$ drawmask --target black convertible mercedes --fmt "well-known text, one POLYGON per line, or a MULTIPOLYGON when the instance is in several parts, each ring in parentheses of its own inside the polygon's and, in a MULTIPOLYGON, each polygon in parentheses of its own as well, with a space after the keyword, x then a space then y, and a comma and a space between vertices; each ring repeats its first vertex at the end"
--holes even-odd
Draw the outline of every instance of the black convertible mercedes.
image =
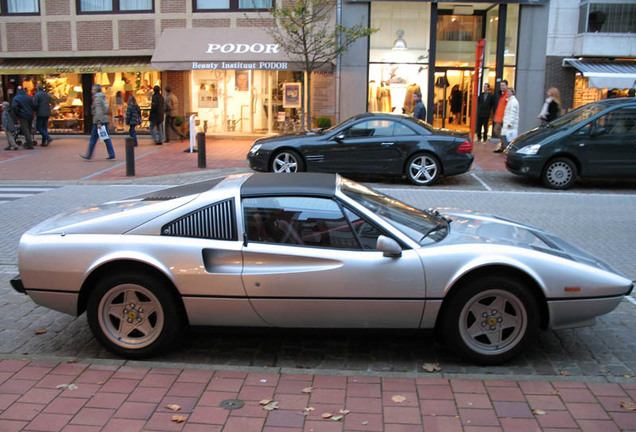
POLYGON ((472 142, 466 133, 434 128, 429 124, 405 115, 381 113, 365 113, 353 117, 331 128, 315 132, 298 133, 258 139, 253 144, 247 156, 252 170, 285 173, 308 171, 371 175, 395 175, 406 176, 411 183, 418 185, 430 185, 436 182, 440 176, 450 176, 464 173, 469 170, 474 159, 472 142))

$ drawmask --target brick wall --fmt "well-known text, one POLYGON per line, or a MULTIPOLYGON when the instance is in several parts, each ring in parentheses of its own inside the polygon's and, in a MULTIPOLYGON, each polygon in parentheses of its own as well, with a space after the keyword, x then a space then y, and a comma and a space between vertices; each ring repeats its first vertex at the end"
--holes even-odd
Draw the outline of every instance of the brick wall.
POLYGON ((46 22, 46 29, 48 36, 48 51, 68 51, 72 50, 71 27, 70 22, 46 22))
POLYGON ((31 22, 19 23, 11 22, 6 24, 7 34, 7 47, 9 52, 32 51, 43 51, 41 24, 39 23, 29 23, 31 22))
POLYGON ((155 24, 154 20, 132 20, 120 21, 118 26, 119 36, 119 48, 126 50, 144 49, 150 46, 155 46, 155 24))
POLYGON ((236 27, 274 27, 275 23, 274 19, 270 19, 262 18, 256 19, 238 18, 236 21, 236 27))
POLYGON ((546 59, 546 69, 544 95, 549 87, 556 87, 560 91, 562 103, 562 108, 566 111, 572 108, 573 104, 575 79, 575 69, 562 66, 562 61, 564 57, 548 56, 546 59))
POLYGON ((186 2, 192 0, 161 0, 156 3, 160 3, 159 9, 161 13, 186 13, 186 2))
POLYGON ((51 16, 70 15, 71 12, 70 7, 70 0, 45 0, 46 15, 51 16))
POLYGON ((168 28, 186 28, 188 22, 184 19, 164 19, 162 20, 161 21, 161 29, 162 31, 168 28))
POLYGON ((230 27, 232 21, 228 18, 224 19, 193 19, 192 28, 206 27, 230 27))
POLYGON ((92 51, 113 50, 113 41, 112 37, 113 29, 113 25, 112 21, 104 20, 106 21, 81 21, 77 23, 77 47, 78 51, 92 51))

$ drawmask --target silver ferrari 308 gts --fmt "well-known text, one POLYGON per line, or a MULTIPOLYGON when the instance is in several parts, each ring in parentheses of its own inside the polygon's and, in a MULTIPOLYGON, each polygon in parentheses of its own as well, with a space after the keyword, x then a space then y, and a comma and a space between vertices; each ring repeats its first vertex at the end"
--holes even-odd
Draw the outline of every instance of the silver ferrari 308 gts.
POLYGON ((102 345, 126 359, 152 356, 172 346, 186 326, 213 326, 435 329, 463 357, 481 364, 497 364, 509 360, 535 339, 538 329, 556 329, 594 324, 595 317, 612 311, 633 288, 633 282, 593 256, 547 232, 494 216, 417 209, 335 174, 298 173, 294 174, 245 174, 168 189, 137 197, 84 208, 41 222, 22 236, 19 248, 19 275, 12 280, 12 286, 39 304, 75 316, 86 311, 91 330, 102 345))

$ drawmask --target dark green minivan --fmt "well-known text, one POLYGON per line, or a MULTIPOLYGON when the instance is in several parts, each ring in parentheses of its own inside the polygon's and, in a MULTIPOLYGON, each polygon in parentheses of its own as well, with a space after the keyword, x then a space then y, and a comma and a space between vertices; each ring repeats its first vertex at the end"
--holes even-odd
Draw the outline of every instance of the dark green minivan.
POLYGON ((512 173, 523 176, 540 179, 545 186, 556 189, 567 189, 573 186, 578 177, 615 178, 636 177, 636 98, 618 98, 598 101, 588 104, 570 112, 546 125, 531 130, 521 135, 510 143, 506 150, 506 167, 512 173))

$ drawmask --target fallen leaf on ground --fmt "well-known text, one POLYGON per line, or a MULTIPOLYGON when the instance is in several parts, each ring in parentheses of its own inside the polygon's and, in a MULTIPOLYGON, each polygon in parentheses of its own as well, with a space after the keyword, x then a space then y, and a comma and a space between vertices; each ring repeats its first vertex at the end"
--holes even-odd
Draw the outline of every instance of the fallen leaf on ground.
POLYGON ((183 415, 173 415, 172 417, 172 421, 178 423, 182 423, 186 421, 187 419, 187 417, 183 415))
POLYGON ((533 411, 532 409, 532 413, 535 415, 539 415, 541 416, 546 414, 546 412, 542 410, 538 409, 534 409, 533 411))
POLYGON ((46 334, 47 332, 47 330, 45 329, 41 329, 34 332, 35 335, 39 335, 46 334))
POLYGON ((262 405, 266 405, 274 401, 271 399, 264 399, 258 402, 260 403, 258 404, 262 405))
POLYGON ((56 386, 56 389, 60 389, 75 390, 79 388, 77 385, 73 384, 61 384, 56 386))
POLYGON ((392 401, 397 403, 401 403, 407 400, 408 399, 404 396, 400 395, 395 395, 391 397, 392 401))
POLYGON ((313 411, 316 409, 313 407, 307 407, 303 409, 308 412, 313 411))
POLYGON ((346 415, 350 413, 350 410, 342 409, 338 412, 341 414, 346 415))
POLYGON ((566 371, 562 371, 559 373, 563 376, 569 376, 571 375, 570 372, 566 371))
POLYGON ((636 403, 630 402, 620 402, 619 405, 619 407, 632 411, 636 411, 636 403))
POLYGON ((170 404, 166 406, 166 408, 173 411, 177 411, 181 410, 181 406, 180 406, 176 404, 170 404))
POLYGON ((274 401, 271 402, 263 407, 264 410, 271 411, 279 409, 279 403, 274 401))
POLYGON ((313 387, 307 387, 302 390, 303 393, 312 393, 315 388, 313 387))
POLYGON ((335 421, 339 421, 343 419, 344 416, 342 415, 337 415, 339 416, 335 416, 331 417, 331 420, 335 421))
POLYGON ((321 416, 322 418, 327 419, 331 418, 334 415, 331 413, 323 413, 321 416))
POLYGON ((442 370, 438 363, 425 363, 422 367, 423 370, 430 373, 435 372, 441 371, 442 370))

